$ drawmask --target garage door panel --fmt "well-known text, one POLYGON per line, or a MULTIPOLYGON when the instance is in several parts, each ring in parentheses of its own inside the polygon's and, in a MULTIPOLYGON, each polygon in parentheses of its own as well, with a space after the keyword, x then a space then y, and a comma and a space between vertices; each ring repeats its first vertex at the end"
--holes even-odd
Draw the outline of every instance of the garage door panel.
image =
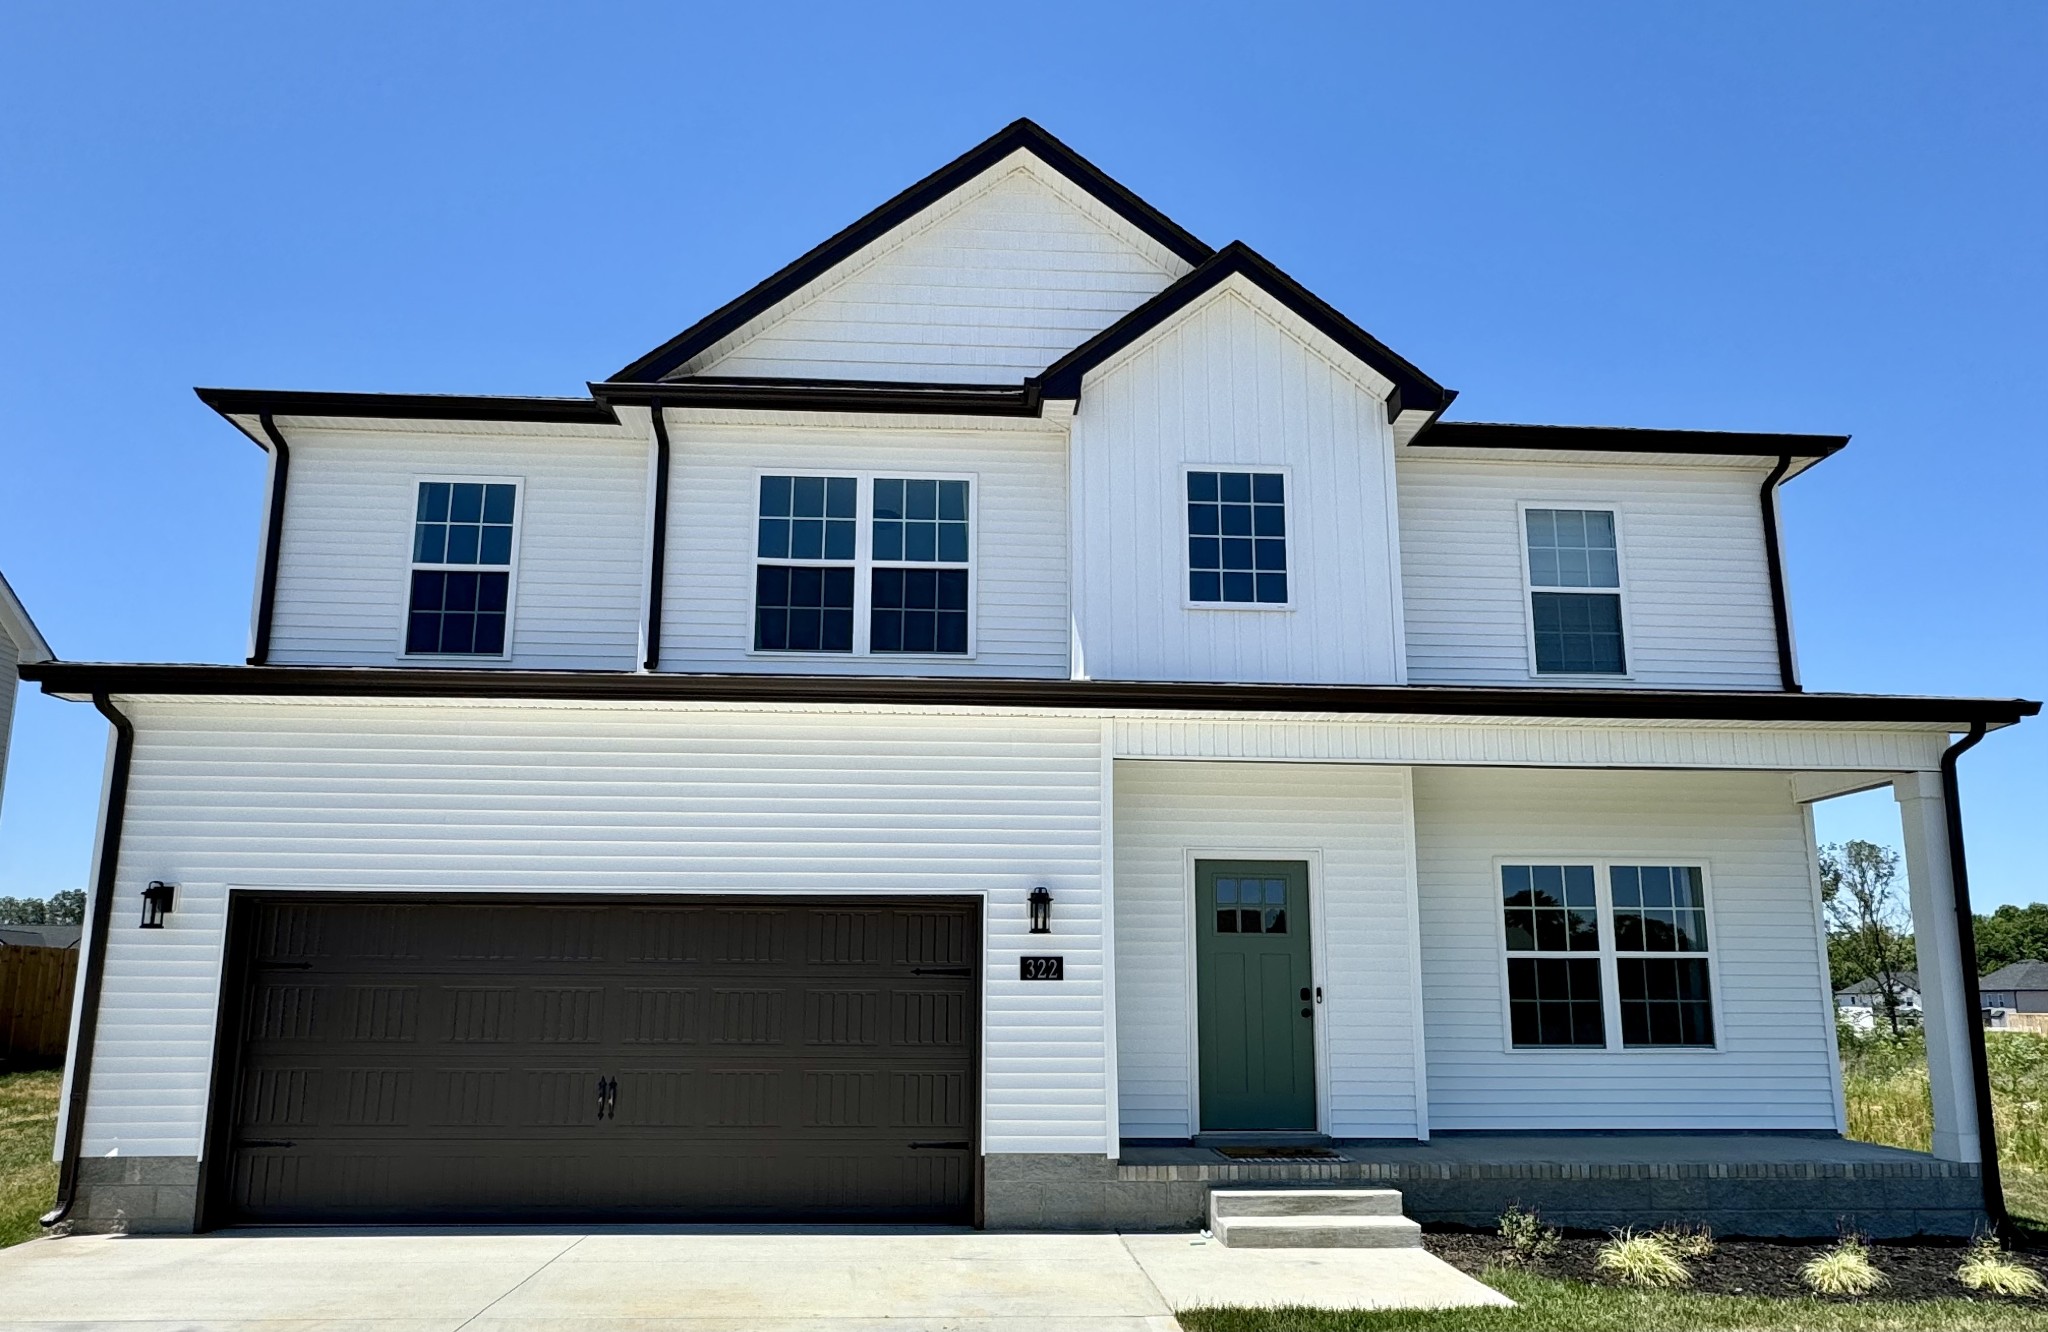
POLYGON ((970 907, 829 902, 639 904, 363 903, 263 901, 238 923, 235 946, 246 985, 228 1131, 227 1209, 247 1220, 513 1219, 531 1217, 966 1219, 973 1183, 974 915, 970 907))

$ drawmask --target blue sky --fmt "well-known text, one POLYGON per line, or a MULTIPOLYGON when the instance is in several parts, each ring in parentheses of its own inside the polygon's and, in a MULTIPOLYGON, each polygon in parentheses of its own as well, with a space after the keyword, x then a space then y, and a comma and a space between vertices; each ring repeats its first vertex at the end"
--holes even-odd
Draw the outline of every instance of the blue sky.
MULTIPOLYGON (((577 393, 1020 114, 1039 121, 1211 244, 1242 237, 1445 383, 1468 419, 1853 433, 1850 450, 1787 487, 1788 558, 1805 679, 1813 689, 2041 696, 2048 688, 2043 364, 2048 362, 2048 5, 2022 0, 1944 7, 1902 3, 1161 5, 916 6, 385 4, 10 5, 0 19, 0 564, 60 653, 74 659, 240 661, 257 543, 263 455, 191 397, 193 384, 398 391, 577 393)), ((44 893, 84 882, 105 731, 90 708, 24 695, 0 825, 0 893, 44 893)), ((1983 904, 2048 898, 2038 867, 2048 722, 1994 736, 1963 765, 1975 890, 1983 904)), ((1896 838, 1896 815, 1882 795, 1825 806, 1821 835, 1896 838)))

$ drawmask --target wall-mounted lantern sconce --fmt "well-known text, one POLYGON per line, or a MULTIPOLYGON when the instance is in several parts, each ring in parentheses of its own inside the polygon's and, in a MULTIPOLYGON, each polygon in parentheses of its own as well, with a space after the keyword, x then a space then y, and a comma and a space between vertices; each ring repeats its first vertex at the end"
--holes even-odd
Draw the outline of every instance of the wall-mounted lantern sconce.
POLYGON ((151 881, 142 893, 143 903, 140 929, 160 929, 164 927, 164 918, 173 908, 175 885, 159 881, 151 881))
POLYGON ((1031 892, 1028 899, 1030 926, 1030 934, 1050 934, 1050 910, 1053 900, 1052 895, 1047 887, 1037 886, 1031 892))

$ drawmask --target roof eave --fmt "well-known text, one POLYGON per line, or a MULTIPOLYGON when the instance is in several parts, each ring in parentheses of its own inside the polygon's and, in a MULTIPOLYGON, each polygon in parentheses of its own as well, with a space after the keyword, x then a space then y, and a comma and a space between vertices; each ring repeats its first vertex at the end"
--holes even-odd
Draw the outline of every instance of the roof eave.
POLYGON ((2040 703, 2029 700, 1728 691, 1608 690, 1454 686, 1366 686, 1031 679, 1021 678, 541 671, 451 668, 297 667, 45 662, 23 668, 49 694, 78 697, 96 694, 567 700, 945 706, 1502 717, 1538 716, 1592 720, 1684 720, 1968 726, 2007 726, 2039 713, 2040 703))

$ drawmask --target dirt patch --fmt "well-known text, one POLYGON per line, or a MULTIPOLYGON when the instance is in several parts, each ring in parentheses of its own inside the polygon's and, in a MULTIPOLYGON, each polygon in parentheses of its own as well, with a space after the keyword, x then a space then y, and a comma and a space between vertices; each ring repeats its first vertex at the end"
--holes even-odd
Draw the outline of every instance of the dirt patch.
MULTIPOLYGON (((1694 1281, 1687 1289, 1696 1293, 1798 1298, 1811 1295, 1798 1274, 1804 1264, 1833 1245, 1829 1242, 1720 1240, 1712 1257, 1688 1260, 1694 1281)), ((1902 1300, 1967 1297, 1993 1299, 1969 1290, 1954 1279, 1954 1271, 1966 1252, 1960 1242, 1890 1242, 1872 1244, 1872 1262, 1890 1283, 1868 1298, 1902 1300)), ((1508 1246, 1496 1235, 1472 1233, 1428 1233, 1424 1238, 1428 1251, 1474 1277, 1493 1265, 1508 1265, 1508 1246)), ((1535 1274, 1610 1286, 1617 1284, 1596 1271, 1593 1258, 1605 1237, 1565 1236, 1548 1256, 1521 1269, 1535 1274)), ((2019 1255, 2039 1269, 2037 1258, 2019 1255)))

